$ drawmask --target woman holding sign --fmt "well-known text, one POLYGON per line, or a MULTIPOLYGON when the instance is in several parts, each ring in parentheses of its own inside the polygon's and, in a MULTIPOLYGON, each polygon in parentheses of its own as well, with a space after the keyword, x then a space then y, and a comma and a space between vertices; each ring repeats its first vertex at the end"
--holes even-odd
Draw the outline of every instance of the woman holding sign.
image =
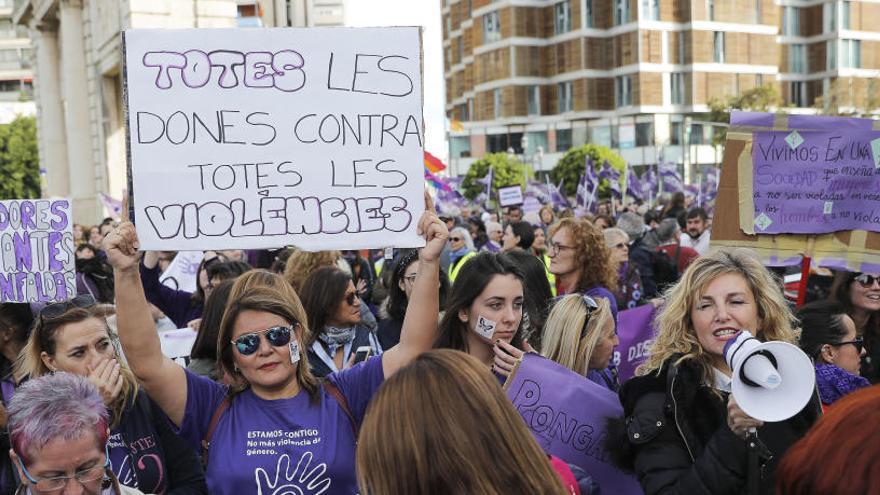
POLYGON ((731 371, 724 358, 725 343, 736 338, 740 330, 747 330, 760 340, 794 342, 793 317, 774 278, 747 250, 734 249, 714 251, 695 260, 678 283, 667 292, 667 302, 657 318, 658 332, 647 361, 638 371, 638 375, 623 385, 620 396, 626 418, 625 424, 618 424, 617 435, 612 434, 608 445, 616 452, 619 463, 635 471, 646 493, 733 494, 745 492, 747 481, 760 483, 761 491, 772 493, 775 465, 789 447, 809 429, 820 412, 816 398, 794 417, 782 422, 765 424, 747 415, 731 395, 731 371), (759 441, 746 441, 750 428, 757 428, 759 441), (749 466, 749 444, 754 445, 756 463, 749 466))
POLYGON ((272 493, 319 493, 352 494, 357 492, 354 462, 356 429, 363 418, 367 403, 384 380, 432 346, 437 327, 439 256, 449 234, 434 212, 429 197, 425 199, 428 206, 417 227, 428 243, 420 252, 421 267, 412 292, 415 303, 409 306, 399 345, 348 370, 330 375, 323 385, 311 374, 304 344, 309 335, 306 315, 294 291, 258 286, 232 301, 223 319, 218 345, 221 367, 234 378, 235 384, 228 388, 189 372, 161 354, 159 340, 150 322, 138 272, 138 239, 132 224, 124 224, 107 238, 104 246, 115 269, 120 338, 133 371, 150 395, 191 443, 206 446, 208 486, 212 494, 272 493))

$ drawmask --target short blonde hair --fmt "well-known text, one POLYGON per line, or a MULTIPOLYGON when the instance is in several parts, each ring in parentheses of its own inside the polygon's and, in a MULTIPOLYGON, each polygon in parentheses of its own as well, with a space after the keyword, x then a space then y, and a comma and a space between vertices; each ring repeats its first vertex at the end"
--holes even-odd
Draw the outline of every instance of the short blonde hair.
POLYGON ((609 301, 605 298, 594 298, 599 307, 590 314, 584 302, 582 294, 571 294, 563 297, 555 303, 543 327, 542 344, 542 355, 584 376, 588 373, 592 355, 599 341, 604 337, 603 330, 611 323, 612 332, 614 328, 609 301), (581 332, 587 322, 586 332, 581 332), (589 315, 589 322, 586 321, 589 315))
POLYGON ((658 373, 668 360, 677 356, 676 365, 690 359, 699 365, 705 383, 711 383, 712 365, 710 358, 699 343, 691 318, 691 311, 710 283, 720 276, 733 273, 743 277, 754 297, 760 320, 759 328, 755 329, 756 337, 763 341, 782 341, 794 344, 798 334, 794 326, 796 321, 784 298, 780 281, 764 267, 751 251, 743 248, 723 248, 711 252, 696 259, 687 269, 677 284, 668 289, 665 295, 666 303, 656 319, 657 333, 648 358, 637 370, 637 374, 658 373))

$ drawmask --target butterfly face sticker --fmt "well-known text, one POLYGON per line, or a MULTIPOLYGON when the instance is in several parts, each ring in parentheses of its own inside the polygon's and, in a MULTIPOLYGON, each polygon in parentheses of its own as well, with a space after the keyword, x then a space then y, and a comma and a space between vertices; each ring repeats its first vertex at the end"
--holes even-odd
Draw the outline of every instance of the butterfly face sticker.
POLYGON ((488 319, 480 315, 477 320, 474 330, 477 334, 487 340, 491 340, 494 335, 497 324, 496 322, 488 319))

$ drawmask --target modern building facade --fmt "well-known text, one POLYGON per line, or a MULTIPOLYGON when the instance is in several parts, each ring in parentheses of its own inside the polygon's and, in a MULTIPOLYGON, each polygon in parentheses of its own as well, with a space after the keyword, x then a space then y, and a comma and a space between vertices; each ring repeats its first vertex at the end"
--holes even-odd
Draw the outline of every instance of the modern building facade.
POLYGON ((92 225, 106 215, 98 196, 101 191, 119 199, 126 185, 125 129, 121 71, 122 59, 120 30, 132 28, 236 27, 237 6, 234 0, 15 0, 12 15, 13 23, 26 27, 33 45, 34 92, 37 109, 39 155, 47 175, 45 196, 72 198, 74 221, 92 225))
POLYGON ((12 17, 14 4, 13 0, 0 0, 0 125, 7 124, 20 115, 34 116, 36 108, 33 99, 33 80, 31 44, 26 28, 13 24, 12 17))
POLYGON ((243 8, 250 9, 249 5, 253 5, 257 16, 261 19, 263 26, 278 27, 290 26, 299 27, 341 26, 344 22, 345 0, 238 0, 240 12, 243 8))
POLYGON ((536 170, 549 170, 568 148, 590 142, 615 148, 632 165, 656 163, 658 156, 688 166, 719 162, 720 150, 711 145, 713 127, 702 122, 710 98, 732 96, 757 86, 773 84, 796 111, 813 106, 822 95, 840 95, 833 102, 842 101, 849 94, 857 104, 869 99, 872 78, 880 77, 880 24, 870 25, 870 19, 880 19, 880 4, 856 1, 756 0, 442 0, 447 116, 452 124, 449 136, 452 170, 463 173, 472 161, 486 153, 512 149, 533 163, 536 170))

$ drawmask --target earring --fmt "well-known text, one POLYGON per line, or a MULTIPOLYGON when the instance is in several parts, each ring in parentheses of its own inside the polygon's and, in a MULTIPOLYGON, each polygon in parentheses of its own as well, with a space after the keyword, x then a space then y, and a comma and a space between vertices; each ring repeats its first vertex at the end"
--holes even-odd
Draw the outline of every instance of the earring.
POLYGON ((239 373, 239 371, 240 371, 238 366, 234 364, 233 369, 235 373, 239 373))

